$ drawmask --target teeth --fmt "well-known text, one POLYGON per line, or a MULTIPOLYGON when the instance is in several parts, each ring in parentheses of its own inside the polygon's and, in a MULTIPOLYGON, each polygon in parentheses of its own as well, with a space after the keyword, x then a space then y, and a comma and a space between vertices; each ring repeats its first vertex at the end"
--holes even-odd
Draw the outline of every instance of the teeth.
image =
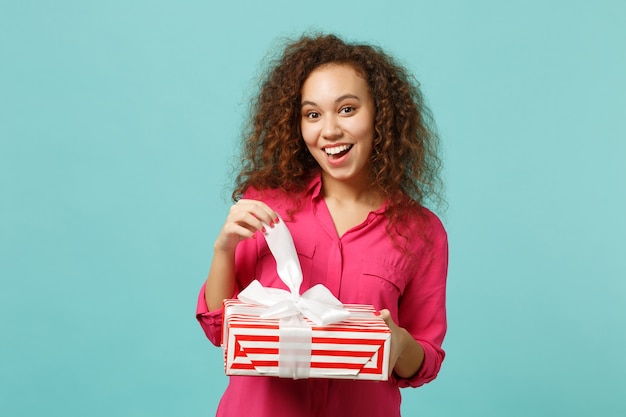
POLYGON ((352 145, 340 145, 342 146, 337 146, 324 149, 327 154, 330 155, 336 155, 342 152, 346 151, 352 147, 352 145))

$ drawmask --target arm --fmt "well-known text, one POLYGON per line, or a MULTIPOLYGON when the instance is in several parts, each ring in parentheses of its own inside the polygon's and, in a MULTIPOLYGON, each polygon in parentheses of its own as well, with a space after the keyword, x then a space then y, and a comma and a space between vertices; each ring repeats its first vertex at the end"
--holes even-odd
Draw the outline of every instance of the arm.
POLYGON ((264 203, 256 200, 242 199, 232 206, 214 245, 214 256, 206 282, 205 289, 205 299, 208 311, 221 309, 223 300, 232 297, 235 287, 235 253, 238 243, 247 238, 256 238, 255 232, 264 230, 264 224, 272 227, 278 216, 271 208, 264 203))
POLYGON ((424 351, 422 347, 407 330, 396 325, 387 309, 380 310, 380 315, 387 324, 392 332, 391 339, 390 366, 390 373, 393 371, 398 377, 408 379, 416 375, 422 364, 424 359, 424 351))
POLYGON ((399 303, 397 324, 387 310, 381 310, 381 317, 386 321, 392 332, 392 345, 390 355, 390 365, 400 387, 417 387, 433 380, 437 376, 445 355, 442 345, 447 328, 445 299, 446 301, 446 284, 448 260, 448 243, 445 231, 439 220, 433 217, 432 245, 421 261, 415 276, 409 282, 399 303))
POLYGON ((224 250, 218 247, 216 242, 214 249, 213 259, 205 286, 205 301, 209 312, 221 308, 223 300, 232 297, 235 287, 235 250, 224 250))

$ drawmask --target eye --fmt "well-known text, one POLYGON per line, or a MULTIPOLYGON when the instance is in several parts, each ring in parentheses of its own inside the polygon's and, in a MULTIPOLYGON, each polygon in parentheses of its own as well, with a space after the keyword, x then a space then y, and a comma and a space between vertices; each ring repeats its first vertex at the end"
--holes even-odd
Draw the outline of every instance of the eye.
POLYGON ((305 113, 305 117, 308 119, 316 119, 320 117, 320 115, 318 112, 314 111, 309 111, 305 113))
POLYGON ((352 113, 356 110, 355 107, 349 106, 345 106, 341 108, 340 111, 341 114, 348 114, 352 113))

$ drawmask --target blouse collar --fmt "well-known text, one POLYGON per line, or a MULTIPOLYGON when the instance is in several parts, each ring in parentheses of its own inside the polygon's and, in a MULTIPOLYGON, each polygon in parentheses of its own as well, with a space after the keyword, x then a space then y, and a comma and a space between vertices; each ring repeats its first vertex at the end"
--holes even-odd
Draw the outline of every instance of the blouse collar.
MULTIPOLYGON (((306 187, 307 193, 310 197, 312 201, 322 198, 321 190, 322 184, 321 172, 317 172, 306 187)), ((372 211, 371 213, 376 214, 383 214, 387 206, 388 202, 385 200, 378 209, 372 211)))

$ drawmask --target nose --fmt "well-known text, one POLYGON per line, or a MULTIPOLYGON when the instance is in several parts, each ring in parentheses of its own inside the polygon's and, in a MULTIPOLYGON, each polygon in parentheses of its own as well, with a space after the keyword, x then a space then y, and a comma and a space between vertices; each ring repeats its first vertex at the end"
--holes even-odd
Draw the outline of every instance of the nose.
POLYGON ((338 122, 335 117, 325 117, 324 123, 322 131, 322 135, 325 139, 334 140, 339 139, 342 135, 342 130, 338 122))

